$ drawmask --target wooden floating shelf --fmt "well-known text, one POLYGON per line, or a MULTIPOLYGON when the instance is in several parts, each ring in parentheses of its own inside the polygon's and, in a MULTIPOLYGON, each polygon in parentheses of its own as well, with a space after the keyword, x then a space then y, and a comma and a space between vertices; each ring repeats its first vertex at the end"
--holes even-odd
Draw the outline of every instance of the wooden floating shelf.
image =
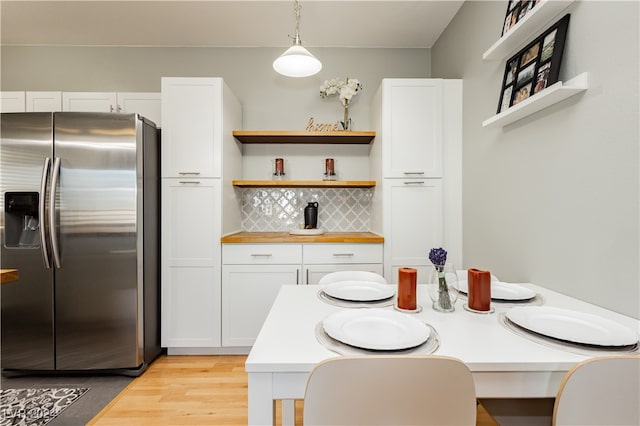
POLYGON ((544 0, 531 9, 526 15, 503 36, 492 45, 483 55, 483 61, 500 60, 512 53, 519 47, 526 42, 531 40, 536 34, 542 30, 545 25, 549 24, 551 20, 576 0, 544 0))
POLYGON ((345 181, 303 180, 233 180, 232 185, 236 187, 247 188, 268 188, 281 187, 304 188, 308 187, 315 188, 368 188, 376 186, 376 181, 345 181))
POLYGON ((510 108, 486 120, 482 124, 483 127, 496 126, 505 126, 577 94, 586 90, 588 86, 588 73, 583 73, 564 83, 560 81, 556 83, 510 108))
POLYGON ((271 143, 288 144, 286 143, 297 144, 370 144, 373 139, 377 134, 373 131, 284 131, 253 131, 237 130, 232 132, 233 136, 241 143, 250 144, 271 143))

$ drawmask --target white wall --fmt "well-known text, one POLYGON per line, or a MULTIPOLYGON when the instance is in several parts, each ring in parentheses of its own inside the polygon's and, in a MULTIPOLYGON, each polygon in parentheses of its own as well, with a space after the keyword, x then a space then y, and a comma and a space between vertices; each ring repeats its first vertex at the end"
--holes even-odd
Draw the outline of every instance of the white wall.
MULTIPOLYGON (((324 80, 339 77, 359 78, 364 87, 363 91, 353 98, 349 108, 354 130, 370 130, 369 115, 372 98, 383 77, 430 77, 430 49, 359 49, 315 48, 310 50, 323 62, 323 69, 318 75, 300 79, 289 78, 278 75, 272 68, 272 62, 284 50, 273 48, 220 48, 88 47, 4 46, 1 50, 1 90, 28 90, 142 92, 160 92, 160 77, 173 77, 222 77, 243 105, 243 128, 250 130, 304 130, 310 117, 317 123, 335 123, 343 118, 343 109, 337 96, 320 99, 319 88, 324 80)), ((243 145, 243 177, 247 179, 266 179, 270 170, 270 161, 277 156, 284 157, 288 161, 287 175, 288 179, 321 179, 324 157, 335 157, 340 179, 368 180, 368 145, 346 147, 314 145, 279 146, 273 145, 243 145)))
POLYGON ((300 79, 289 78, 278 75, 272 68, 272 62, 285 49, 267 48, 219 48, 89 47, 3 46, 0 51, 1 61, 0 90, 120 91, 159 92, 161 76, 222 77, 243 105, 244 128, 252 130, 276 129, 287 130, 305 130, 309 116, 313 116, 316 122, 336 122, 342 119, 342 106, 336 97, 320 99, 319 88, 324 80, 339 77, 359 78, 365 88, 354 98, 350 110, 355 130, 369 130, 369 104, 383 77, 430 77, 430 49, 344 49, 316 48, 311 50, 323 63, 323 69, 318 75, 300 79))
POLYGON ((463 137, 463 225, 465 266, 490 269, 503 280, 533 282, 634 317, 640 318, 639 231, 639 2, 577 1, 566 10, 571 14, 560 79, 571 78, 583 72, 589 72, 589 90, 504 128, 482 128, 481 122, 495 114, 505 61, 482 62, 482 54, 500 37, 507 1, 472 1, 465 3, 432 50, 432 77, 464 78, 463 137))

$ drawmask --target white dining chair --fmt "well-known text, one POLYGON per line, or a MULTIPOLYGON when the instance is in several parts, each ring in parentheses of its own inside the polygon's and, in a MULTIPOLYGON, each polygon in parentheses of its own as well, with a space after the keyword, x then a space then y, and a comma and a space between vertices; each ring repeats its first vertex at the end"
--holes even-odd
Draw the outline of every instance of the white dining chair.
POLYGON ((616 425, 640 425, 640 356, 626 355, 628 356, 610 356, 593 358, 582 362, 573 367, 565 376, 561 384, 555 401, 553 415, 553 425, 559 426, 616 425))
POLYGON ((336 282, 345 281, 366 281, 387 284, 387 282, 384 277, 376 273, 368 271, 361 271, 349 270, 347 271, 342 271, 332 272, 327 274, 320 278, 319 283, 320 285, 324 285, 336 282))
POLYGON ((323 425, 359 426, 370 425, 475 425, 477 412, 475 385, 469 368, 461 361, 455 358, 440 356, 368 355, 364 356, 346 356, 328 359, 316 365, 309 376, 305 393, 303 412, 303 422, 304 426, 323 425))

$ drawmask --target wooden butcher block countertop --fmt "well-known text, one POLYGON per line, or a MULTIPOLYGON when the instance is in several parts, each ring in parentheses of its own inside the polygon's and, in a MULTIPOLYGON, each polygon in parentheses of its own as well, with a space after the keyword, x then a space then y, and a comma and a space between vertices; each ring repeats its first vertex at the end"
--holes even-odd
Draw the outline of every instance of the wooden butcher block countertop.
POLYGON ((19 278, 19 274, 18 270, 14 269, 1 269, 0 272, 0 283, 3 284, 13 282, 18 280, 19 278))
POLYGON ((381 236, 370 232, 329 232, 319 235, 308 235, 303 236, 297 235, 291 235, 287 232, 240 232, 220 238, 222 243, 383 243, 385 239, 381 236))

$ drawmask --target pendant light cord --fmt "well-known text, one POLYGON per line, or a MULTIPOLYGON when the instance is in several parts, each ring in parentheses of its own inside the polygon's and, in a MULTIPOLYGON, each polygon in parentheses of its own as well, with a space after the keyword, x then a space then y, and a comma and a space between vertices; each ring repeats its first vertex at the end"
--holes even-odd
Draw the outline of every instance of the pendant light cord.
POLYGON ((300 28, 300 23, 301 9, 302 7, 299 0, 294 0, 294 11, 296 19, 296 23, 294 40, 296 41, 296 42, 300 40, 299 34, 300 28))

